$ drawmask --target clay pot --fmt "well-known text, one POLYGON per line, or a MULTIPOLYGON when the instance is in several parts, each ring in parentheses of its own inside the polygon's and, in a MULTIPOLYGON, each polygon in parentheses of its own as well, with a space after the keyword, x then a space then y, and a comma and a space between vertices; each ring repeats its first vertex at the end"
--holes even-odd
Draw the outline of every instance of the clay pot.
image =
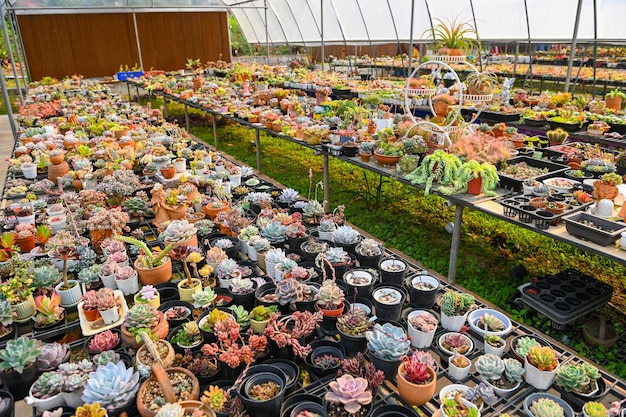
MULTIPOLYGON (((156 335, 160 339, 165 339, 169 331, 169 325, 164 315, 161 311, 157 311, 157 317, 159 318, 159 322, 157 324, 152 330, 152 334, 156 335)), ((135 349, 141 346, 141 343, 136 341, 135 337, 132 336, 126 327, 123 324, 121 327, 121 338, 125 345, 135 349)))
POLYGON ((65 154, 61 154, 57 155, 54 155, 49 157, 51 164, 56 165, 63 163, 65 156, 65 154))
POLYGON ((187 378, 191 379, 192 383, 192 390, 188 399, 193 400, 198 400, 200 395, 200 388, 198 380, 192 372, 186 369, 177 367, 165 369, 160 365, 152 365, 152 374, 141 386, 138 392, 137 399, 137 406, 139 414, 143 417, 154 417, 157 413, 150 409, 148 405, 142 399, 144 391, 145 391, 150 383, 156 380, 159 384, 167 403, 173 403, 178 401, 168 374, 177 373, 181 373, 185 374, 187 378))
POLYGON ((359 154, 362 162, 369 162, 372 155, 372 154, 365 153, 361 153, 359 154))
MULTIPOLYGON (((166 368, 170 367, 174 360, 175 352, 172 346, 167 340, 161 340, 157 343, 166 345, 168 348, 168 352, 165 358, 161 358, 162 365, 166 368)), ((139 354, 147 349, 145 344, 138 348, 136 355, 135 354, 136 358, 139 358, 139 354)), ((145 364, 137 359, 137 362, 145 365, 145 364)), ((154 342, 153 345, 157 345, 154 342)))
POLYGON ((164 243, 166 246, 170 244, 172 244, 174 247, 179 246, 190 246, 197 247, 198 245, 198 240, 197 235, 194 234, 193 236, 186 240, 178 242, 172 242, 165 240, 164 243))
POLYGON ((56 184, 58 178, 62 177, 67 174, 70 170, 68 163, 62 160, 59 164, 48 165, 48 179, 56 184))
POLYGON ((31 251, 35 246, 35 241, 34 234, 30 236, 25 238, 20 238, 16 239, 16 242, 18 246, 19 246, 22 253, 27 253, 31 251))
POLYGON ((173 167, 169 168, 161 168, 160 171, 162 175, 165 179, 173 179, 176 173, 176 169, 173 167))
POLYGON ((437 380, 437 373, 430 367, 428 367, 428 371, 431 375, 432 380, 429 384, 423 385, 418 385, 408 381, 403 377, 405 364, 403 363, 398 367, 397 380, 397 384, 398 392, 405 402, 413 406, 419 406, 424 404, 431 400, 434 394, 437 380))
POLYGON ((611 184, 607 184, 601 181, 595 181, 593 185, 594 185, 594 189, 593 194, 595 201, 596 199, 596 204, 601 200, 606 199, 613 200, 619 194, 619 190, 616 185, 611 184))
POLYGON ((622 102, 622 98, 618 96, 614 97, 609 97, 605 98, 606 106, 606 108, 616 110, 614 111, 618 112, 621 110, 622 102))
POLYGON ((155 268, 142 268, 139 264, 137 259, 135 262, 134 267, 137 272, 139 281, 144 285, 155 285, 161 283, 167 282, 170 280, 172 273, 172 262, 170 258, 166 257, 164 262, 159 266, 155 268))
POLYGON ((222 206, 218 208, 214 208, 209 206, 209 205, 204 206, 201 208, 202 212, 208 215, 211 220, 214 220, 219 212, 223 211, 227 211, 230 210, 230 203, 226 201, 224 201, 222 206))
POLYGON ((96 253, 102 254, 101 244, 105 239, 113 236, 113 232, 110 230, 103 230, 97 229, 90 232, 92 244, 96 253))

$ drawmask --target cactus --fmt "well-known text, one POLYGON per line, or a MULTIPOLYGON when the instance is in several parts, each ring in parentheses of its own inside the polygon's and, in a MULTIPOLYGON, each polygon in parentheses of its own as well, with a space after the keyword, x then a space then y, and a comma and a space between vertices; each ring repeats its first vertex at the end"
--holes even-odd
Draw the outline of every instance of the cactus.
POLYGON ((96 371, 91 373, 85 386, 81 399, 87 404, 91 404, 98 403, 110 411, 125 405, 134 398, 139 387, 139 372, 133 372, 133 368, 127 369, 123 363, 121 362, 115 364, 109 363, 105 366, 98 367, 96 371))
POLYGON ((557 384, 567 391, 579 391, 590 383, 590 379, 583 366, 573 365, 562 365, 557 371, 555 381, 557 384))
POLYGON ((60 364, 69 359, 70 352, 68 345, 54 342, 46 344, 41 347, 41 352, 37 359, 37 364, 39 369, 42 370, 54 369, 60 364))
POLYGON ((352 244, 357 243, 360 238, 360 234, 350 226, 345 225, 337 228, 333 231, 333 239, 335 243, 340 244, 352 244))
POLYGON ((546 133, 548 138, 551 143, 563 143, 568 137, 569 136, 568 132, 560 128, 558 128, 554 130, 550 130, 546 133))
POLYGON ((64 381, 63 376, 56 372, 52 371, 50 372, 45 372, 39 376, 39 377, 31 387, 31 393, 32 397, 40 399, 46 399, 52 397, 60 392, 64 381))
POLYGON ((115 363, 120 362, 120 354, 112 350, 108 350, 100 353, 96 355, 92 358, 93 363, 96 368, 101 365, 105 365, 110 362, 115 363))
POLYGON ((536 401, 533 401, 529 409, 533 415, 533 417, 564 417, 564 413, 563 409, 559 404, 552 400, 548 398, 541 398, 536 401))
POLYGON ((111 329, 95 334, 88 345, 89 350, 93 353, 101 353, 105 351, 112 350, 117 346, 120 341, 119 334, 111 331, 111 329))
POLYGON ((527 356, 527 360, 534 366, 543 371, 551 371, 557 368, 558 364, 558 360, 555 352, 551 347, 547 346, 534 346, 530 348, 527 356))
POLYGON ((165 242, 182 242, 187 240, 194 236, 198 232, 194 225, 190 223, 186 220, 173 220, 166 228, 161 236, 165 242))
POLYGON ((348 374, 346 374, 329 383, 329 387, 332 391, 325 393, 325 400, 332 403, 342 405, 345 411, 351 414, 358 412, 362 406, 370 404, 372 400, 372 395, 368 390, 368 381, 364 378, 359 377, 355 378, 348 374))
POLYGON ((505 367, 502 359, 494 354, 485 354, 477 359, 475 365, 477 372, 482 376, 489 380, 495 380, 499 379, 505 370, 505 367))
POLYGON ((376 240, 368 238, 364 238, 361 242, 357 247, 359 253, 364 256, 378 256, 382 254, 382 246, 376 240))
POLYGON ((520 357, 524 358, 526 357, 531 347, 536 346, 541 346, 539 342, 535 339, 530 337, 522 337, 517 340, 517 342, 515 347, 515 351, 520 357))
POLYGON ((370 352, 374 353, 379 357, 386 360, 399 360, 405 356, 409 350, 410 342, 405 334, 404 329, 393 325, 389 323, 382 324, 375 324, 373 330, 365 332, 365 336, 367 340, 367 346, 370 352))
POLYGON ((260 234, 263 238, 267 239, 273 243, 277 243, 282 242, 286 240, 287 226, 283 225, 276 221, 271 221, 266 226, 261 229, 260 234))
POLYGON ((475 299, 473 295, 469 294, 463 294, 456 292, 452 290, 448 290, 442 297, 441 303, 440 307, 442 312, 448 316, 452 316, 463 315, 469 311, 474 304, 475 299))

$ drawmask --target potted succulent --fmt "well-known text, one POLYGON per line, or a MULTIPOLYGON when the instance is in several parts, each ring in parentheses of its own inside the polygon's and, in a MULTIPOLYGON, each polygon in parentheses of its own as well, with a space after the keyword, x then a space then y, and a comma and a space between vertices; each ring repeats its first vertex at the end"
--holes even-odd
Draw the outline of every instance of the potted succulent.
POLYGON ((154 308, 158 308, 160 305, 160 295, 156 288, 151 285, 144 285, 138 293, 134 297, 134 301, 137 303, 144 303, 152 305, 154 308))
POLYGON ((368 389, 368 380, 361 377, 354 377, 349 374, 345 374, 329 383, 330 391, 326 393, 324 398, 327 402, 329 415, 340 417, 346 417, 351 416, 362 417, 366 416, 373 398, 372 394, 368 389))
POLYGON ((316 304, 320 312, 329 317, 335 317, 340 316, 343 312, 345 307, 344 304, 345 297, 342 289, 338 286, 334 280, 326 279, 323 282, 318 293, 318 299, 316 304))
POLYGON ((36 359, 41 354, 38 341, 22 335, 20 338, 8 341, 5 349, 0 350, 0 373, 4 386, 13 396, 16 401, 23 399, 28 394, 29 388, 37 378, 37 370, 36 359))
POLYGON ((455 351, 448 359, 448 373, 453 380, 460 381, 466 378, 469 374, 471 366, 471 362, 466 356, 455 351))
POLYGON ((574 413, 571 407, 564 401, 560 398, 548 393, 537 393, 527 396, 524 400, 524 409, 530 417, 540 417, 555 416, 573 417, 574 413))
POLYGON ((169 325, 163 313, 155 309, 151 305, 145 304, 134 304, 126 313, 123 324, 121 327, 121 338, 126 345, 138 348, 142 343, 142 334, 146 334, 157 339, 165 339, 169 331, 169 325))
POLYGON ((168 338, 177 353, 183 353, 188 350, 192 352, 199 351, 203 341, 203 337, 195 321, 190 321, 176 328, 171 331, 168 338))
POLYGON ((117 240, 134 245, 141 251, 134 263, 134 267, 137 272, 139 281, 144 285, 153 285, 169 281, 172 274, 172 264, 171 259, 168 255, 174 245, 168 245, 155 256, 155 255, 145 243, 137 239, 125 236, 114 236, 117 240))
POLYGON ((403 329, 390 323, 381 324, 377 323, 372 330, 366 332, 365 335, 370 359, 377 369, 382 370, 385 374, 386 379, 393 379, 396 375, 400 364, 409 351, 410 342, 403 329))
POLYGON ((442 417, 453 417, 457 416, 476 417, 480 417, 480 412, 477 406, 458 394, 454 396, 449 396, 444 399, 440 407, 442 417))
POLYGON ((423 310, 414 310, 407 315, 408 333, 411 338, 411 346, 418 348, 427 348, 431 346, 438 324, 438 320, 434 315, 427 311, 423 310))
POLYGON ((464 334, 455 332, 450 332, 444 334, 440 336, 438 341, 438 345, 442 353, 446 355, 451 355, 454 353, 467 354, 473 350, 474 345, 472 339, 468 336, 464 334))
POLYGON ((432 37, 436 43, 435 48, 439 55, 461 56, 469 53, 474 49, 480 50, 480 42, 477 37, 476 30, 469 22, 460 21, 458 17, 454 17, 452 20, 444 19, 444 20, 436 18, 434 19, 437 23, 433 28, 425 31, 422 36, 432 37))
POLYGON ((138 276, 136 271, 132 267, 127 265, 127 266, 119 268, 115 273, 115 279, 117 286, 122 292, 125 295, 133 295, 137 293, 139 289, 138 282, 138 276))
POLYGON ((53 327, 61 322, 65 317, 65 309, 60 306, 61 297, 53 291, 50 296, 44 295, 40 295, 35 298, 36 309, 37 313, 33 316, 32 321, 33 328, 36 330, 44 330, 53 327))
POLYGON ((163 233, 159 236, 164 241, 166 246, 170 244, 174 246, 189 246, 196 247, 198 246, 197 231, 196 227, 191 223, 184 219, 182 220, 174 220, 168 224, 163 233))
POLYGON ((114 363, 110 362, 105 365, 99 366, 95 371, 90 373, 81 398, 84 404, 99 404, 103 407, 112 415, 116 415, 120 412, 122 408, 134 402, 139 386, 139 372, 134 371, 134 368, 127 368, 123 362, 114 363))
POLYGON ((402 313, 403 305, 406 298, 406 294, 403 287, 397 287, 392 284, 387 284, 383 283, 376 287, 373 292, 372 297, 373 303, 375 307, 377 318, 383 320, 398 321, 402 313))
POLYGON ((410 282, 407 282, 407 286, 409 290, 411 306, 422 309, 430 309, 434 305, 437 292, 440 286, 438 279, 431 275, 424 272, 410 278, 410 282))
POLYGON ((506 345, 506 341, 500 336, 489 333, 485 333, 484 338, 484 350, 486 354, 493 354, 500 357, 503 355, 506 345))
POLYGON ((422 361, 417 351, 414 351, 412 355, 407 357, 400 365, 398 369, 397 380, 397 384, 398 392, 404 401, 413 406, 419 406, 425 404, 433 397, 435 390, 437 378, 437 374, 433 368, 422 361))
POLYGON ((99 354, 103 352, 115 350, 121 346, 121 339, 118 331, 106 330, 96 334, 89 338, 85 342, 85 346, 87 351, 90 355, 94 355, 99 354))
POLYGON ((441 312, 441 323, 443 328, 455 332, 460 331, 465 322, 470 311, 474 305, 475 299, 473 295, 469 294, 459 293, 449 289, 442 297, 440 304, 441 312))
POLYGON ((96 294, 97 301, 97 308, 105 324, 111 324, 117 322, 119 319, 119 315, 118 304, 114 293, 112 289, 106 287, 98 290, 96 294))
POLYGON ((549 346, 532 346, 529 350, 525 360, 524 367, 526 374, 526 382, 537 389, 545 390, 549 388, 556 376, 559 364, 556 352, 549 346))
POLYGON ((383 254, 383 245, 375 240, 370 238, 363 238, 356 248, 356 256, 359 263, 361 267, 369 267, 376 268, 378 265, 383 254))
POLYGON ((605 417, 608 415, 608 411, 606 407, 602 404, 598 402, 593 401, 589 401, 583 405, 582 412, 585 417, 605 417))
POLYGON ((605 95, 606 108, 614 110, 616 112, 620 112, 622 105, 623 101, 626 101, 626 96, 623 92, 618 89, 614 89, 605 95))
POLYGON ((384 283, 397 284, 402 285, 407 271, 409 266, 403 261, 399 259, 392 258, 390 259, 385 259, 380 261, 378 265, 379 270, 381 275, 381 282, 384 283))
POLYGON ((476 359, 475 365, 476 369, 480 376, 482 381, 492 387, 497 395, 504 397, 509 395, 517 390, 522 382, 522 377, 525 371, 520 362, 512 358, 501 359, 500 357, 492 354, 485 354, 476 359))
POLYGON ((252 329, 255 333, 263 333, 270 319, 271 313, 277 313, 278 310, 276 305, 269 306, 259 305, 252 309, 249 316, 250 321, 250 325, 252 329))
POLYGON ((600 398, 604 393, 606 386, 597 367, 585 362, 578 364, 565 364, 559 367, 556 374, 555 381, 556 385, 562 389, 562 393, 561 397, 564 399, 577 411, 581 410, 583 406, 586 402, 600 398))
POLYGON ((364 310, 360 308, 352 306, 345 314, 337 318, 337 322, 336 327, 341 336, 340 341, 346 352, 346 356, 352 356, 360 352, 364 352, 366 347, 366 342, 365 333, 371 330, 374 324, 369 318, 364 310))

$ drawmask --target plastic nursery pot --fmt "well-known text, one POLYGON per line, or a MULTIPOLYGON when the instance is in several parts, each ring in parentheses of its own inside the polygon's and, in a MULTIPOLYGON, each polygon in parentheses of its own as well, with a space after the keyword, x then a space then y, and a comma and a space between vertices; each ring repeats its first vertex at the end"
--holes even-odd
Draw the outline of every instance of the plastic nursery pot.
POLYGON ((272 281, 268 283, 264 284, 257 288, 254 293, 257 305, 262 305, 268 307, 272 305, 278 305, 278 302, 272 302, 266 301, 262 298, 269 294, 274 294, 276 287, 272 281))
POLYGON ((253 287, 248 293, 244 294, 234 294, 229 287, 228 293, 232 298, 232 305, 240 305, 244 307, 248 312, 254 307, 255 303, 255 291, 257 286, 257 282, 253 280, 253 287))
POLYGON ((171 328, 179 326, 188 321, 192 320, 193 305, 187 302, 178 300, 170 300, 172 301, 167 301, 161 304, 158 309, 159 311, 163 312, 171 328))
MULTIPOLYGON (((91 356, 95 355, 102 352, 95 352, 88 348, 95 335, 87 338, 84 343, 84 348, 87 353, 91 356)), ((117 335, 119 339, 118 343, 111 349, 109 350, 116 350, 121 348, 122 343, 120 331, 119 329, 111 329, 111 332, 117 335)))
POLYGON ((271 373, 263 372, 245 378, 242 384, 240 384, 237 390, 243 404, 251 417, 265 417, 279 414, 282 402, 284 396, 285 388, 283 381, 278 375, 271 373), (250 390, 256 385, 269 382, 271 381, 279 385, 280 389, 277 395, 267 400, 258 400, 252 399, 249 395, 250 390))
POLYGON ((406 287, 408 288, 410 297, 410 306, 423 309, 429 309, 433 307, 440 284, 438 279, 428 274, 422 273, 407 280, 406 287))
POLYGON ((172 341, 172 340, 176 335, 179 330, 183 329, 182 325, 171 330, 168 335, 166 339, 171 344, 174 349, 176 353, 185 354, 188 350, 192 353, 199 352, 203 344, 203 334, 204 333, 200 332, 201 337, 199 341, 195 343, 190 346, 183 346, 179 344, 172 341))
POLYGON ((597 401, 605 395, 607 390, 606 383, 602 377, 596 380, 597 386, 597 390, 590 394, 581 394, 577 392, 573 391, 567 391, 563 389, 557 388, 561 393, 561 398, 571 405, 574 411, 578 412, 582 412, 584 404, 591 401, 597 401))
POLYGON ((408 333, 411 338, 411 345, 414 347, 423 349, 424 348, 429 348, 432 344, 437 327, 436 324, 434 330, 427 332, 422 331, 413 327, 410 322, 411 318, 416 316, 425 315, 433 317, 437 320, 437 317, 429 311, 423 310, 412 310, 408 315, 406 320, 407 322, 407 329, 408 333))
POLYGON ((297 417, 300 413, 305 412, 313 413, 323 417, 327 416, 326 408, 323 405, 308 401, 307 402, 303 402, 293 407, 288 415, 284 415, 284 417, 297 417))
POLYGON ((350 299, 354 296, 355 292, 359 297, 367 298, 371 298, 372 289, 377 279, 377 277, 369 271, 365 269, 358 268, 347 272, 343 276, 343 283, 344 281, 347 288, 346 296, 350 299))
POLYGON ((318 396, 310 394, 304 394, 299 393, 288 396, 284 400, 281 409, 281 416, 290 416, 290 412, 293 408, 302 403, 313 403, 322 406, 324 405, 324 400, 323 396, 318 396))
POLYGON ((175 283, 166 282, 155 285, 155 287, 160 295, 161 305, 169 301, 181 300, 180 299, 177 286, 175 283))
POLYGON ((379 262, 378 266, 381 276, 381 282, 383 283, 402 284, 408 268, 408 265, 404 261, 396 259, 386 259, 379 262))
POLYGON ((359 352, 364 353, 367 347, 367 341, 364 335, 360 335, 356 336, 346 334, 339 330, 340 336, 340 342, 346 353, 346 356, 351 357, 356 356, 359 352))
POLYGON ((403 287, 390 284, 382 284, 374 288, 372 299, 375 309, 375 314, 378 319, 385 320, 398 321, 400 318, 402 313, 404 301, 406 300, 406 291, 403 287))
POLYGON ((382 250, 380 255, 370 256, 361 254, 357 244, 356 253, 356 257, 361 268, 377 268, 381 259, 383 255, 382 250))
POLYGON ((399 366, 402 362, 402 360, 389 360, 378 357, 374 352, 368 352, 368 357, 370 361, 378 370, 382 370, 385 375, 385 380, 393 380, 397 375, 399 366))
POLYGON ((274 359, 269 359, 264 362, 263 365, 268 365, 279 369, 286 375, 287 379, 285 390, 285 395, 289 394, 297 389, 297 385, 299 374, 299 370, 298 366, 295 362, 285 359, 276 358, 274 359))
POLYGON ((36 363, 34 363, 24 368, 22 374, 14 371, 2 373, 2 380, 4 387, 13 397, 15 401, 19 401, 28 395, 31 386, 37 378, 38 370, 36 363))
POLYGON ((311 351, 305 361, 311 373, 312 373, 320 379, 330 375, 335 375, 339 368, 344 357, 343 353, 341 352, 339 348, 330 346, 320 346, 311 351), (325 356, 331 356, 337 359, 336 365, 322 366, 316 364, 316 360, 323 358, 325 356))
POLYGON ((271 365, 272 364, 267 364, 263 363, 263 364, 251 365, 246 374, 247 377, 257 374, 265 373, 269 373, 277 375, 282 381, 283 385, 286 387, 288 384, 293 382, 293 378, 288 377, 286 373, 280 367, 271 365))
POLYGON ((375 408, 370 415, 370 417, 419 417, 419 415, 413 410, 407 407, 399 405, 393 404, 380 404, 375 408))

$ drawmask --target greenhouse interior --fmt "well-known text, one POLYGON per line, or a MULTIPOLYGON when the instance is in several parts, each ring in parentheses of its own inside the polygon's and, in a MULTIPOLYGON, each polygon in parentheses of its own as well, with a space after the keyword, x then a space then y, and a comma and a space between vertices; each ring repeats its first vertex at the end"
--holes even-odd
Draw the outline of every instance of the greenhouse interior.
POLYGON ((345 417, 626 417, 626 27, 612 22, 626 13, 624 0, 2 0, 0 138, 2 200, 0 221, 0 417, 345 417))

